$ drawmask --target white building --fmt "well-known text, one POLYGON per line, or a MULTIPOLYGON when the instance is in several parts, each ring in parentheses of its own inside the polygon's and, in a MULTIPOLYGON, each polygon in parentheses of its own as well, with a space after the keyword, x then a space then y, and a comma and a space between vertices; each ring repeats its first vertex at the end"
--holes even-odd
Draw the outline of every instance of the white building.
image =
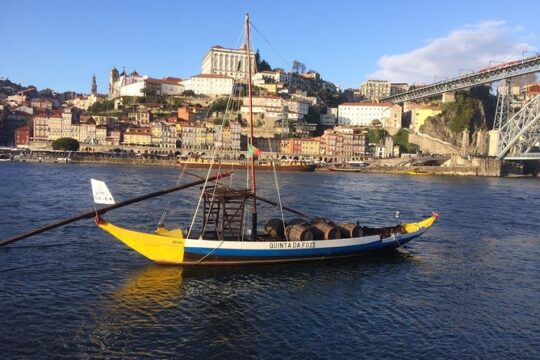
POLYGON ((369 100, 377 100, 389 96, 391 92, 391 85, 388 81, 384 80, 368 80, 360 85, 360 95, 369 100))
POLYGON ((385 128, 399 128, 401 125, 401 106, 389 103, 358 102, 360 103, 344 103, 338 106, 338 123, 341 127, 342 125, 361 126, 367 126, 371 125, 373 121, 377 120, 385 128))
POLYGON ((226 95, 231 94, 233 89, 234 79, 231 77, 223 75, 209 74, 200 74, 182 82, 185 91, 190 90, 196 94, 213 95, 226 95))
POLYGON ((95 94, 91 94, 87 96, 79 96, 72 100, 68 100, 66 104, 76 107, 80 109, 88 110, 88 108, 99 101, 104 100, 104 97, 101 95, 95 94))
POLYGON ((338 117, 337 115, 338 113, 338 108, 328 108, 326 114, 321 114, 320 117, 320 125, 323 126, 330 126, 334 127, 336 125, 336 121, 338 117))
POLYGON ((291 74, 287 73, 283 71, 263 71, 253 75, 253 84, 257 85, 269 83, 282 83, 287 85, 291 83, 291 74))
MULTIPOLYGON (((248 73, 248 64, 247 60, 248 58, 246 50, 243 46, 241 49, 229 49, 218 46, 212 46, 202 61, 202 74, 219 75, 229 76, 235 78, 246 78, 248 73)), ((253 52, 251 51, 250 57, 251 61, 251 70, 252 74, 256 72, 255 57, 253 52)))
POLYGON ((153 92, 156 95, 180 95, 184 90, 182 83, 182 79, 173 77, 169 77, 161 79, 155 79, 148 76, 141 76, 135 71, 128 75, 124 72, 118 73, 118 69, 114 68, 110 71, 109 88, 109 98, 114 99, 122 96, 139 97, 146 96, 145 91, 153 92))
MULTIPOLYGON (((276 96, 261 96, 252 98, 253 109, 253 113, 257 114, 260 113, 265 114, 266 117, 274 119, 282 119, 286 117, 290 120, 295 121, 303 119, 308 113, 310 104, 306 102, 286 99, 276 96)), ((242 107, 241 108, 241 112, 245 114, 249 113, 248 98, 244 98, 242 107)))
POLYGON ((300 114, 303 116, 308 114, 308 112, 310 104, 302 101, 294 100, 283 100, 283 105, 287 107, 289 112, 292 112, 300 114))
POLYGON ((120 87, 119 92, 120 96, 142 97, 148 94, 161 95, 181 95, 184 90, 184 86, 179 79, 174 78, 156 79, 145 76, 141 79, 137 81, 120 87))

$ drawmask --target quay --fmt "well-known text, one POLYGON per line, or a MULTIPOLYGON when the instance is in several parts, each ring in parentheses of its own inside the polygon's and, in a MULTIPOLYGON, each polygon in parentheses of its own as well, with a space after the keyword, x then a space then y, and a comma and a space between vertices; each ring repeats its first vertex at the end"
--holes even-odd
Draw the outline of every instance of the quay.
MULTIPOLYGON (((401 158, 391 159, 373 159, 365 161, 366 166, 362 172, 369 173, 405 174, 413 172, 429 175, 461 176, 500 177, 516 177, 529 176, 538 177, 540 173, 540 161, 523 162, 507 161, 490 158, 482 158, 467 160, 458 157, 454 157, 443 164, 433 165, 430 157, 418 159, 405 159, 401 158)), ((13 152, 1 151, 2 161, 45 163, 100 164, 178 167, 187 162, 189 167, 205 167, 208 163, 208 159, 192 159, 188 160, 173 155, 164 157, 116 155, 108 153, 95 153, 52 151, 13 152)), ((244 160, 224 160, 223 166, 242 166, 244 160)), ((323 171, 333 163, 325 164, 318 163, 317 170, 323 171)), ((288 162, 293 165, 307 162, 288 162)))

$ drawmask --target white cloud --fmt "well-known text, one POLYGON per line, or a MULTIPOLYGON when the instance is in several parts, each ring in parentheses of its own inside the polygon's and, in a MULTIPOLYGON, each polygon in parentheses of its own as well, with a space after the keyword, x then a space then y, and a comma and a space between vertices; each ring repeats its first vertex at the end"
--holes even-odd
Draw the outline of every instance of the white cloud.
POLYGON ((445 37, 438 38, 429 40, 425 46, 406 53, 394 55, 386 55, 380 58, 378 62, 379 70, 368 75, 368 79, 383 79, 395 82, 422 83, 432 83, 438 76, 437 80, 442 80, 444 76, 451 78, 472 70, 479 70, 488 66, 491 60, 491 65, 521 58, 524 51, 530 51, 534 48, 523 41, 519 34, 521 29, 511 29, 505 26, 505 21, 490 21, 471 26, 467 26, 451 32, 445 37))

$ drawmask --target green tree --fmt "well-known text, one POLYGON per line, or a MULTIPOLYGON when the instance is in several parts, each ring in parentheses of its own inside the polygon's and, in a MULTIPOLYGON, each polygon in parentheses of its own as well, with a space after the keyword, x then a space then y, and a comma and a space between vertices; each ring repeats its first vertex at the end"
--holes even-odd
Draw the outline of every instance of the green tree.
POLYGON ((157 95, 157 91, 155 87, 151 86, 147 86, 141 90, 145 97, 150 97, 155 96, 157 95))
POLYGON ((459 133, 468 128, 476 112, 474 102, 469 96, 462 95, 458 95, 453 103, 449 103, 444 105, 443 112, 446 116, 451 119, 449 126, 453 133, 459 133))
POLYGON ((195 96, 195 95, 194 91, 190 90, 186 90, 182 92, 182 96, 191 97, 195 96))
POLYGON ((383 129, 369 129, 368 132, 368 140, 370 144, 377 144, 381 143, 386 135, 386 131, 383 129))
POLYGON ((293 71, 295 71, 297 73, 301 74, 305 73, 306 67, 307 66, 303 63, 296 60, 294 60, 293 63, 293 71))
POLYGON ((75 139, 67 137, 63 137, 53 141, 52 146, 53 150, 78 151, 79 147, 79 142, 75 139))
MULTIPOLYGON (((210 110, 214 111, 223 112, 225 111, 229 102, 229 98, 220 98, 212 103, 209 109, 210 110)), ((241 100, 232 100, 229 105, 230 106, 230 110, 240 109, 241 104, 241 100)))
POLYGON ((393 143, 399 145, 401 150, 404 150, 409 151, 411 147, 411 145, 409 142, 409 131, 405 129, 401 128, 393 137, 393 143))
POLYGON ((271 66, 270 65, 266 60, 262 59, 261 58, 259 49, 258 48, 255 54, 255 58, 256 68, 258 72, 266 71, 270 71, 271 70, 271 66))
POLYGON ((100 102, 97 102, 90 106, 88 110, 91 113, 100 113, 109 111, 114 110, 114 102, 112 101, 104 101, 100 102))

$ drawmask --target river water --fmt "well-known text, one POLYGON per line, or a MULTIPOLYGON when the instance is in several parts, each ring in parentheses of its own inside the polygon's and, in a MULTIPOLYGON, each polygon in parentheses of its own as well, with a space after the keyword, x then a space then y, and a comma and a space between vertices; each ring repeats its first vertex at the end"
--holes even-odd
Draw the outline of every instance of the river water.
MULTIPOLYGON (((322 215, 337 220, 358 220, 363 224, 393 224, 395 211, 400 210, 403 221, 420 219, 434 210, 440 212, 440 220, 428 233, 394 254, 336 261, 288 265, 203 269, 155 266, 85 220, 0 249, 0 358, 223 358, 303 358, 307 359, 370 358, 455 358, 540 358, 540 180, 534 179, 472 178, 346 173, 280 173, 279 178, 284 204, 314 215, 322 215)), ((89 177, 106 180, 117 201, 174 185, 180 173, 176 168, 6 163, 0 165, 0 239, 92 208, 89 177)), ((192 216, 199 192, 195 188, 108 213, 107 219, 128 227, 151 230, 167 208, 166 224, 186 224, 192 216)), ((275 199, 272 173, 260 173, 260 194, 275 199)), ((275 210, 263 207, 263 211, 279 216, 275 210)), ((243 183, 240 173, 235 175, 235 182, 243 183)))

